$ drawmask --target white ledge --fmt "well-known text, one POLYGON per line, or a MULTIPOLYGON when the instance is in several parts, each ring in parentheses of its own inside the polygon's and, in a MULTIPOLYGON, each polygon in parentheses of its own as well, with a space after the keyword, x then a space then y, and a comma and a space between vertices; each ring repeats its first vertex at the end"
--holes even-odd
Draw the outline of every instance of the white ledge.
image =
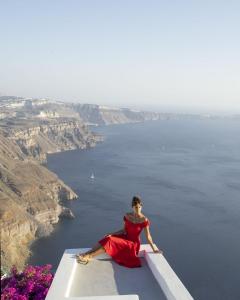
POLYGON ((66 249, 63 255, 58 267, 52 283, 45 300, 99 300, 103 299, 110 300, 135 300, 139 299, 144 300, 193 300, 193 298, 168 263, 162 254, 158 253, 153 253, 149 244, 142 244, 139 252, 139 256, 142 262, 142 268, 127 268, 117 264, 105 253, 98 256, 86 265, 78 264, 75 258, 75 254, 83 253, 91 248, 71 249, 66 249))

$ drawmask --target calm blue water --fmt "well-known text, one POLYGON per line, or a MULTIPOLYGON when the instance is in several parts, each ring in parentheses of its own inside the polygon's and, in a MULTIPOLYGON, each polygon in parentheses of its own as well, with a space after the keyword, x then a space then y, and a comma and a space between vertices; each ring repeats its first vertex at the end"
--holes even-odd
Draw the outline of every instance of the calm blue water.
MULTIPOLYGON (((144 203, 143 212, 151 221, 151 231, 154 242, 164 250, 165 257, 196 300, 240 300, 240 122, 227 120, 206 120, 202 121, 178 120, 164 121, 148 122, 141 124, 116 125, 94 129, 105 136, 105 141, 93 149, 63 152, 48 156, 48 168, 57 173, 61 179, 75 190, 79 197, 77 201, 67 202, 63 204, 70 207, 76 216, 75 220, 63 219, 55 226, 56 230, 51 236, 42 238, 33 244, 32 249, 34 254, 29 263, 39 264, 52 263, 56 269, 65 248, 92 247, 104 234, 121 229, 123 213, 131 210, 130 203, 133 195, 138 194, 142 197, 144 203), (93 171, 96 180, 89 179, 93 171)), ((141 242, 146 242, 144 235, 141 242)))

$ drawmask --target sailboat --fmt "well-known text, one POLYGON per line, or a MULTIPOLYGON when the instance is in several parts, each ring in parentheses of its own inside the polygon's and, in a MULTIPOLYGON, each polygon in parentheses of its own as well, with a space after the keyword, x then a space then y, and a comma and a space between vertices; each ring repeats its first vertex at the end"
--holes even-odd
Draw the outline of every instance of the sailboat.
POLYGON ((91 179, 94 179, 95 178, 93 173, 92 172, 91 179))

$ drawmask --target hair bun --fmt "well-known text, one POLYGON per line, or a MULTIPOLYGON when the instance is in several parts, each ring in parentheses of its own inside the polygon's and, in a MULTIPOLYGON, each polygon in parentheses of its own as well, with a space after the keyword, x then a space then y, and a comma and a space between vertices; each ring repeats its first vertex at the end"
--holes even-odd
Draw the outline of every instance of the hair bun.
POLYGON ((142 201, 140 197, 138 196, 134 196, 132 199, 132 207, 136 205, 137 204, 138 204, 142 205, 142 201))

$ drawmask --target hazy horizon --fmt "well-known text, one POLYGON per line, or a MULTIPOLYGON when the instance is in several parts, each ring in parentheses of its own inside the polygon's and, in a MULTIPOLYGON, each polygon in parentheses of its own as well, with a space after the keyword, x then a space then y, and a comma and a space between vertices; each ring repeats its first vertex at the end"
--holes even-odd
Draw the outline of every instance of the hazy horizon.
POLYGON ((14 1, 1 3, 0 18, 1 39, 4 43, 1 48, 0 89, 1 94, 37 98, 49 98, 63 101, 87 103, 126 107, 163 110, 172 112, 207 113, 218 113, 223 114, 240 113, 240 21, 239 17, 240 1, 210 1, 193 2, 188 0, 173 3, 160 1, 126 1, 116 2, 104 1, 43 1, 39 2, 25 1, 14 1))
POLYGON ((185 106, 181 105, 177 106, 172 105, 153 105, 141 104, 111 103, 107 103, 95 101, 86 101, 82 100, 82 101, 74 99, 72 100, 70 99, 66 100, 61 98, 37 97, 18 95, 6 95, 0 92, 0 96, 13 97, 27 98, 32 99, 46 99, 52 101, 56 101, 68 103, 90 104, 122 108, 126 108, 144 111, 158 112, 167 113, 191 114, 195 114, 230 115, 236 115, 240 114, 240 111, 228 109, 210 109, 207 107, 203 107, 185 106))

